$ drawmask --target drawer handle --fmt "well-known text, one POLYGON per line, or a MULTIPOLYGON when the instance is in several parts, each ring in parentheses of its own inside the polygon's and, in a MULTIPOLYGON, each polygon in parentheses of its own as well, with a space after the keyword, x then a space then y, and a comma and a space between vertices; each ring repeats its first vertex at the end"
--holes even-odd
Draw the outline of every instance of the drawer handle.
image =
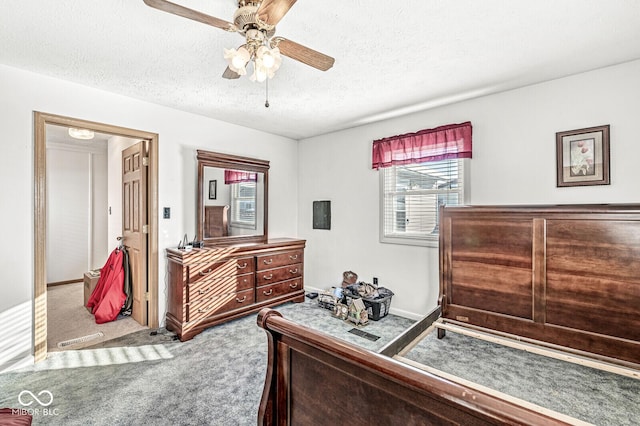
POLYGON ((296 268, 292 270, 290 268, 289 272, 290 274, 294 274, 298 273, 298 268, 296 268))
POLYGON ((205 272, 206 271, 201 271, 198 273, 202 276, 205 276, 211 273, 212 271, 212 270, 210 267, 209 270, 205 272))
POLYGON ((273 278, 273 274, 268 274, 270 275, 263 275, 263 279, 268 280, 272 279, 273 278))
POLYGON ((263 294, 266 296, 268 296, 272 294, 273 293, 273 289, 272 288, 267 291, 263 291, 263 294))
POLYGON ((290 282, 289 287, 293 289, 298 287, 298 283, 297 282, 293 284, 292 285, 290 282))
POLYGON ((242 265, 238 264, 237 267, 239 269, 243 269, 247 267, 248 265, 247 261, 246 263, 245 261, 242 265))
POLYGON ((290 260, 296 260, 298 259, 298 255, 297 254, 295 255, 291 255, 289 256, 290 260))
POLYGON ((241 303, 245 301, 247 297, 245 294, 242 299, 236 298, 236 301, 239 303, 241 303))
POLYGON ((206 289, 200 289, 199 292, 200 295, 205 294, 211 290, 211 287, 210 287, 206 289))
POLYGON ((199 308, 198 311, 198 313, 205 313, 211 310, 213 308, 199 308))
POLYGON ((272 263, 273 262, 273 258, 269 258, 271 259, 266 260, 268 259, 263 259, 263 263, 266 265, 268 265, 272 263))

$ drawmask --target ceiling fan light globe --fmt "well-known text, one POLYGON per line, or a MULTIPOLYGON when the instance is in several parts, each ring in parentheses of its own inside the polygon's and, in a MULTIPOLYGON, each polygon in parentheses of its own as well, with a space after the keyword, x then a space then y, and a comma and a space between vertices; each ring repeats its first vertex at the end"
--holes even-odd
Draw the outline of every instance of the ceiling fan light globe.
POLYGON ((230 69, 235 72, 239 75, 246 75, 246 65, 250 59, 250 54, 246 48, 241 47, 237 50, 233 49, 224 49, 224 57, 227 62, 230 69))
POLYGON ((258 58, 254 66, 254 73, 250 76, 251 81, 258 82, 264 82, 268 76, 268 73, 260 63, 261 62, 258 58))
POLYGON ((244 61, 245 63, 249 61, 251 56, 251 54, 248 49, 245 48, 247 47, 241 46, 237 51, 237 53, 236 54, 241 57, 244 61))
POLYGON ((276 48, 271 49, 271 54, 274 58, 275 63, 273 68, 276 70, 279 68, 282 62, 282 58, 280 50, 278 47, 274 47, 276 48))
POLYGON ((245 68, 246 62, 240 57, 236 56, 232 58, 231 63, 232 66, 237 69, 245 68))
POLYGON ((279 49, 278 48, 270 49, 265 46, 261 46, 256 53, 257 57, 262 61, 262 65, 265 69, 270 70, 276 71, 279 67, 282 61, 279 49))
POLYGON ((275 64, 275 60, 272 55, 271 55, 268 53, 264 55, 262 59, 263 63, 263 66, 267 69, 272 69, 275 64))

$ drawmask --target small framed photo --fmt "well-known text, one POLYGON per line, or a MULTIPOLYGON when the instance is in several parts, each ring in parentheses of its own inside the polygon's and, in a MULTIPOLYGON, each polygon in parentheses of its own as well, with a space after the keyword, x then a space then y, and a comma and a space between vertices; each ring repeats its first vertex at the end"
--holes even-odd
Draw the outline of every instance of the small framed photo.
POLYGON ((561 132, 556 133, 557 175, 557 187, 600 185, 610 185, 609 125, 600 126, 561 132))
POLYGON ((209 183, 209 199, 211 200, 215 200, 217 197, 217 180, 210 180, 209 183))

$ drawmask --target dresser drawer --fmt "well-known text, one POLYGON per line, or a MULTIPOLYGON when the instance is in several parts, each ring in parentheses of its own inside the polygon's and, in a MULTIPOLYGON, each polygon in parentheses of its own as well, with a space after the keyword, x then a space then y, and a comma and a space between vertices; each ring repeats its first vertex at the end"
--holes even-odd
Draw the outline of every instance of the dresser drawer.
POLYGON ((290 280, 260 287, 257 288, 256 293, 256 298, 257 302, 262 302, 271 299, 279 297, 295 291, 303 289, 302 280, 301 278, 298 278, 290 280))
POLYGON ((194 302, 202 298, 206 298, 216 294, 226 294, 254 288, 254 274, 252 273, 240 275, 218 278, 205 278, 189 284, 189 301, 194 302))
POLYGON ((216 261, 209 263, 194 264, 189 266, 189 283, 194 283, 201 280, 208 279, 215 279, 243 274, 251 273, 255 271, 255 263, 253 257, 243 257, 245 258, 231 259, 224 261, 216 261))
POLYGON ((222 294, 203 298, 188 304, 188 316, 187 321, 192 321, 212 316, 253 304, 255 302, 254 289, 234 293, 222 294))
POLYGON ((292 279, 301 276, 303 272, 303 264, 299 263, 297 264, 289 265, 277 268, 266 270, 256 272, 256 285, 259 286, 275 283, 280 281, 292 279))
POLYGON ((294 250, 296 251, 281 252, 272 254, 268 254, 257 256, 257 270, 262 270, 274 268, 286 265, 301 263, 303 262, 303 250, 294 250))

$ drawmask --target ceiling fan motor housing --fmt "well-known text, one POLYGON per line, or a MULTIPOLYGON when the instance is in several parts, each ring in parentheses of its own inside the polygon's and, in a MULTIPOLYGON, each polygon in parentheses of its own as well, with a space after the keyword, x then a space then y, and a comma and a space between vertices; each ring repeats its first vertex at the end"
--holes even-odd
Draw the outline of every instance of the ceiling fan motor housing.
POLYGON ((272 37, 275 33, 275 26, 266 24, 266 23, 258 21, 257 16, 257 12, 260 2, 246 4, 245 6, 242 1, 239 6, 234 15, 234 23, 239 33, 244 34, 249 30, 255 29, 263 32, 266 36, 268 38, 272 37))

